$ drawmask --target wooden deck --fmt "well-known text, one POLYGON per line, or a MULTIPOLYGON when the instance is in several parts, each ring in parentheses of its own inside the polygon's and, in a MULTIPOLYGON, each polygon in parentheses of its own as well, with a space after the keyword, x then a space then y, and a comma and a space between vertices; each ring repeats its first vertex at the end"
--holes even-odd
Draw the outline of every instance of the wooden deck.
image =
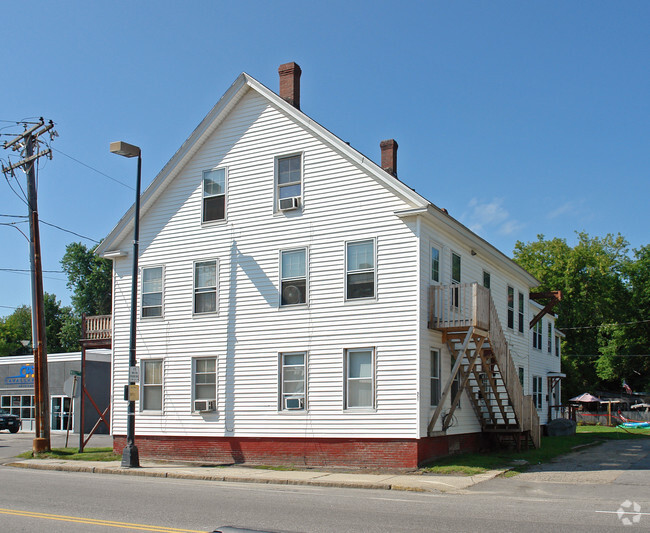
MULTIPOLYGON (((459 374, 461 383, 456 398, 452 398, 450 411, 445 418, 450 419, 463 391, 467 391, 476 414, 480 421, 484 432, 501 434, 510 433, 520 447, 522 434, 526 441, 530 440, 535 447, 539 447, 541 440, 541 429, 532 396, 524 394, 495 306, 488 289, 475 283, 431 287, 429 318, 429 328, 442 331, 455 363, 439 404, 428 427, 430 434, 440 416, 454 378, 459 374)), ((444 421, 441 429, 446 432, 444 421)))
POLYGON ((88 348, 110 348, 112 343, 112 319, 111 315, 84 316, 82 318, 82 338, 79 340, 83 347, 88 348))

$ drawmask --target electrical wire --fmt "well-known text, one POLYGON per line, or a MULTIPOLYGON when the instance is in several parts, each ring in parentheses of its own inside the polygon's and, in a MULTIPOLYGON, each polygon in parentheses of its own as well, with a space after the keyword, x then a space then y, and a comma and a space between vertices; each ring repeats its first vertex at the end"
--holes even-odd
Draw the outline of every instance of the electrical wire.
POLYGON ((620 323, 616 323, 596 325, 587 326, 569 327, 557 327, 562 331, 571 330, 592 329, 599 328, 616 326, 633 325, 646 323, 650 323, 650 320, 641 320, 639 321, 633 321, 620 323))
POLYGON ((71 230, 66 229, 54 224, 45 221, 41 219, 40 218, 40 222, 44 224, 74 235, 81 238, 92 241, 93 242, 98 244, 101 242, 97 240, 83 235, 82 235, 71 230))
POLYGON ((111 180, 135 192, 135 188, 97 169, 65 153, 58 149, 52 148, 51 149, 65 156, 83 166, 86 167, 111 180))
MULTIPOLYGON (((32 272, 32 269, 22 269, 4 268, 0 268, 0 271, 5 272, 32 272)), ((59 270, 42 270, 42 272, 49 273, 65 273, 65 271, 59 270)))

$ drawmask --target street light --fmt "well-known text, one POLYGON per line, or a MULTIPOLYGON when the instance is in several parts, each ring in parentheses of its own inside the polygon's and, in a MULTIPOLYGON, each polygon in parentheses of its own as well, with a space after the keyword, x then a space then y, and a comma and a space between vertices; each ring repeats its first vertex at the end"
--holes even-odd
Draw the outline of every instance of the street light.
POLYGON ((131 400, 131 386, 135 384, 136 372, 136 333, 137 311, 137 286, 138 270, 139 236, 140 193, 141 175, 141 151, 139 147, 120 141, 110 143, 110 152, 129 158, 138 157, 134 222, 133 257, 131 299, 130 333, 129 352, 129 376, 127 422, 127 443, 123 450, 121 467, 139 467, 139 455, 135 440, 135 401, 131 400))

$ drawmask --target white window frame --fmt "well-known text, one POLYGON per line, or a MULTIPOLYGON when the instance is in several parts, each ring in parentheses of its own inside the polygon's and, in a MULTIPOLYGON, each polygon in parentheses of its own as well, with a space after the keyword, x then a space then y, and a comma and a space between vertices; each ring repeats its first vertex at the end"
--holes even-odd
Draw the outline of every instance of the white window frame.
POLYGON ((140 412, 157 413, 162 413, 164 406, 164 359, 160 358, 147 358, 140 361, 141 368, 140 399, 140 412), (145 387, 160 387, 161 394, 160 409, 155 409, 148 408, 145 404, 145 387), (156 362, 160 363, 161 374, 160 375, 160 383, 150 384, 146 383, 147 366, 152 363, 156 363, 156 362))
POLYGON ((192 396, 191 411, 196 412, 194 405, 195 400, 204 401, 215 401, 215 407, 218 397, 218 357, 204 356, 206 357, 196 357, 192 358, 192 396), (214 372, 202 372, 199 374, 203 375, 214 374, 214 397, 210 398, 197 398, 197 385, 203 385, 197 383, 196 378, 199 373, 197 370, 197 361, 208 361, 213 359, 214 363, 214 372))
POLYGON ((541 376, 533 376, 533 385, 532 394, 536 409, 540 411, 543 407, 543 381, 541 376))
POLYGON ((489 290, 491 290, 491 274, 488 270, 483 270, 483 286, 489 290), (486 279, 488 283, 486 286, 486 279))
MULTIPOLYGON (((460 390, 461 381, 460 380, 461 376, 460 371, 460 367, 455 377, 451 384, 450 391, 450 406, 452 405, 455 398, 454 389, 457 391, 460 390)), ((450 375, 453 368, 455 362, 451 356, 449 361, 451 362, 450 369, 450 375)), ((462 397, 462 393, 456 408, 457 409, 461 409, 462 397)))
POLYGON ((430 407, 437 407, 441 398, 442 389, 441 388, 441 354, 439 349, 430 348, 430 407), (437 392, 434 403, 434 388, 437 392))
POLYGON ((555 344, 554 355, 559 358, 560 356, 561 340, 559 335, 555 335, 555 344))
POLYGON ((541 351, 543 350, 543 319, 540 319, 533 327, 532 336, 533 334, 532 343, 532 348, 541 351))
POLYGON ((278 354, 278 395, 279 401, 278 410, 282 412, 298 412, 302 413, 308 410, 308 382, 307 378, 308 372, 308 355, 306 351, 292 351, 290 352, 282 352, 278 354), (296 380, 289 380, 285 381, 284 370, 288 367, 303 367, 303 393, 285 392, 284 387, 287 382, 296 380), (285 398, 302 398, 302 407, 298 409, 287 409, 285 405, 285 398), (303 358, 303 365, 285 365, 285 357, 290 356, 296 356, 300 354, 303 358))
POLYGON ((553 337, 554 339, 553 330, 553 324, 551 320, 550 320, 546 323, 548 324, 547 329, 547 336, 548 334, 547 343, 547 350, 548 354, 552 354, 553 352, 552 347, 553 349, 553 337))
POLYGON ((228 168, 223 166, 220 166, 203 170, 201 174, 201 223, 205 225, 221 224, 227 221, 228 195, 228 185, 229 175, 228 168), (210 172, 221 170, 224 170, 224 192, 221 194, 215 194, 205 197, 205 174, 210 172), (215 198, 223 195, 224 199, 224 215, 222 219, 205 220, 205 202, 206 198, 215 198))
POLYGON ((344 350, 344 366, 343 370, 344 380, 343 388, 344 394, 344 403, 343 407, 345 411, 366 411, 375 409, 376 397, 376 381, 375 377, 376 361, 376 349, 373 347, 362 347, 360 348, 349 348, 344 350), (349 355, 354 352, 370 352, 371 356, 371 371, 369 377, 349 378, 349 363, 350 359, 349 355), (350 396, 349 389, 350 381, 360 381, 370 379, 371 387, 371 405, 349 406, 349 400, 350 396))
POLYGON ((442 266, 442 247, 435 242, 431 242, 429 248, 430 252, 429 256, 430 264, 430 279, 431 283, 440 284, 441 280, 442 266), (433 251, 436 250, 438 255, 437 260, 437 279, 433 277, 433 264, 434 266, 433 251))
POLYGON ((377 290, 377 238, 374 237, 351 240, 345 242, 344 252, 345 258, 345 267, 344 294, 346 302, 367 301, 376 300, 378 291, 377 290), (372 268, 354 270, 350 271, 348 267, 348 247, 352 244, 364 243, 365 242, 372 242, 373 248, 373 259, 374 263, 372 268), (348 297, 348 281, 349 275, 354 274, 367 273, 372 271, 373 275, 373 295, 365 297, 351 298, 348 297))
POLYGON ((203 260, 197 260, 193 262, 193 301, 192 306, 193 315, 199 316, 217 314, 219 307, 219 263, 217 259, 205 259, 203 260), (197 264, 214 263, 215 273, 215 283, 214 288, 210 287, 197 287, 197 264), (214 310, 201 312, 197 311, 197 294, 203 293, 203 294, 208 292, 214 292, 215 296, 215 306, 214 310))
POLYGON ((525 313, 524 309, 525 305, 525 298, 524 294, 520 291, 518 291, 518 332, 523 334, 525 330, 525 326, 524 322, 525 318, 525 313))
POLYGON ((300 194, 298 197, 298 209, 295 211, 302 211, 304 203, 304 151, 274 156, 274 202, 273 213, 280 214, 283 212, 279 210, 280 189, 288 185, 295 185, 296 181, 289 184, 284 184, 280 185, 279 180, 279 171, 280 161, 285 159, 296 158, 300 158, 300 194))
POLYGON ((507 293, 506 297, 507 309, 507 320, 506 325, 508 329, 514 330, 515 326, 515 290, 513 286, 507 285, 507 293), (512 300, 510 300, 510 296, 512 293, 512 300))
POLYGON ((518 370, 518 375, 520 383, 525 394, 524 386, 525 382, 525 368, 519 365, 518 370))
MULTIPOLYGON (((154 319, 162 319, 164 316, 165 290, 165 267, 161 265, 152 265, 150 266, 142 266, 140 269, 140 318, 147 320, 154 319), (144 304, 144 298, 145 294, 155 294, 158 292, 151 292, 145 293, 144 291, 145 287, 144 272, 148 270, 153 270, 156 269, 161 269, 161 292, 160 315, 144 316, 145 305, 144 304)), ((159 306, 146 306, 146 308, 153 308, 159 306)))
POLYGON ((283 308, 289 307, 306 306, 309 304, 309 247, 298 247, 296 248, 284 249, 279 251, 279 270, 280 276, 278 305, 283 308), (284 277, 283 266, 283 253, 302 251, 304 252, 304 259, 305 271, 303 277, 284 277), (283 304, 283 290, 285 281, 289 284, 293 281, 300 281, 304 279, 305 285, 305 302, 299 302, 294 304, 288 303, 283 304))

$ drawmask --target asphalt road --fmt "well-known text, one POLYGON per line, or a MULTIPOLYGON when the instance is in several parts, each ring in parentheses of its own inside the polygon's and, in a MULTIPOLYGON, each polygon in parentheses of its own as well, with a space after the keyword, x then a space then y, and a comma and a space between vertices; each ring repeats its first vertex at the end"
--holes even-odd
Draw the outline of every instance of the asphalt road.
POLYGON ((267 531, 338 532, 480 531, 488 533, 570 531, 575 532, 650 531, 650 440, 609 443, 536 468, 531 472, 510 478, 497 479, 480 484, 463 494, 438 494, 296 486, 264 485, 150 478, 126 475, 104 475, 18 469, 0 466, 0 531, 92 532, 141 531, 211 531, 219 526, 229 525, 267 531), (631 525, 626 528, 620 518, 629 520, 631 525), (620 508, 627 512, 620 517, 616 514, 620 508))

